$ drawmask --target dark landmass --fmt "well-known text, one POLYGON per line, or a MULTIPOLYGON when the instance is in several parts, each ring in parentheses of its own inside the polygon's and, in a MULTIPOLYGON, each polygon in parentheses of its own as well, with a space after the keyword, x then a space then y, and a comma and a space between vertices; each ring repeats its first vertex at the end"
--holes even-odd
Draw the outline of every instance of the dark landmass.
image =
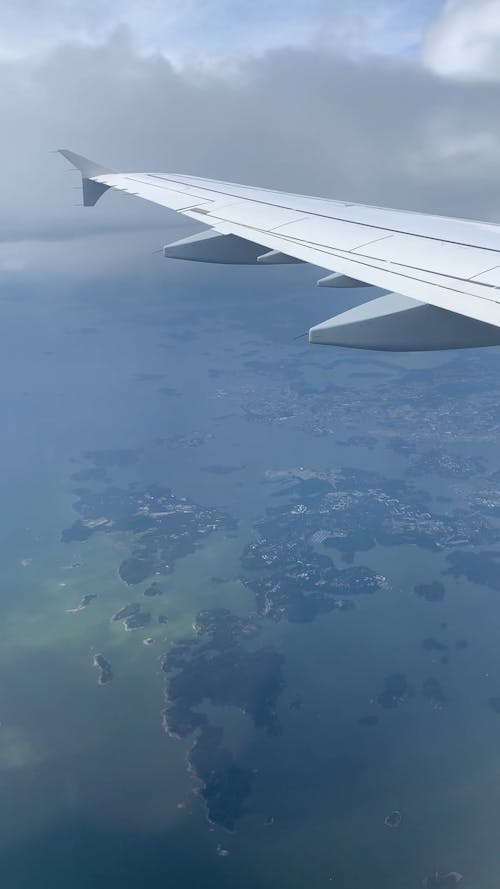
POLYGON ((457 541, 472 543, 497 540, 498 533, 488 519, 464 509, 442 514, 432 513, 431 495, 408 484, 405 480, 389 479, 377 473, 356 469, 317 470, 296 468, 267 473, 268 479, 281 485, 275 495, 283 502, 266 510, 266 516, 256 524, 257 541, 248 546, 242 557, 243 567, 254 570, 282 568, 292 561, 307 568, 311 551, 319 547, 338 550, 345 561, 352 562, 356 553, 369 550, 376 545, 391 546, 411 544, 434 552, 456 545, 457 541), (293 544, 297 552, 290 551, 293 544))
MULTIPOLYGON (((265 534, 258 542, 250 544, 245 548, 241 558, 242 567, 248 571, 259 572, 259 576, 253 578, 247 574, 241 580, 255 595, 258 613, 275 620, 286 619, 292 622, 310 622, 318 615, 336 610, 352 610, 354 603, 347 602, 346 597, 370 594, 387 587, 387 579, 366 567, 337 568, 329 556, 316 553, 313 543, 303 540, 304 533, 290 531, 286 538, 283 529, 273 535, 272 525, 266 524, 265 534), (262 577, 262 569, 267 569, 268 573, 262 577)), ((258 528, 262 535, 263 526, 259 523, 258 528)))
POLYGON ((435 709, 441 709, 447 702, 447 698, 439 681, 436 678, 432 677, 427 679, 423 682, 423 688, 422 688, 424 697, 432 703, 435 709))
POLYGON ((195 734, 196 738, 189 757, 190 767, 201 782, 200 794, 204 800, 210 820, 231 830, 245 809, 245 802, 252 788, 254 774, 251 769, 236 762, 223 745, 222 730, 210 724, 207 716, 198 709, 206 700, 216 706, 236 707, 248 715, 256 728, 262 728, 272 735, 281 731, 276 715, 276 703, 284 688, 282 673, 283 656, 269 647, 247 649, 246 643, 257 635, 260 629, 253 619, 236 616, 225 608, 200 611, 194 623, 196 636, 176 641, 164 657, 162 668, 166 675, 166 704, 163 714, 163 726, 169 735, 180 739, 195 734))
POLYGON ((431 637, 428 637, 422 641, 421 646, 423 649, 430 652, 437 651, 443 652, 448 650, 448 645, 437 640, 431 637))
MULTIPOLYGON (((194 658, 191 654, 181 670, 171 677, 168 684, 168 702, 164 713, 166 727, 172 735, 181 737, 188 733, 185 729, 179 730, 180 726, 189 725, 191 718, 195 717, 194 728, 198 726, 198 715, 192 711, 206 699, 217 706, 233 706, 240 709, 249 716, 257 728, 265 728, 271 735, 279 730, 275 712, 275 703, 283 689, 283 681, 281 676, 282 656, 269 648, 246 651, 239 647, 218 651, 210 647, 200 650, 194 658)), ((164 659, 163 670, 168 673, 171 667, 171 656, 169 652, 164 659)))
POLYGON ((201 637, 208 637, 213 645, 219 649, 225 649, 233 646, 245 639, 255 637, 260 631, 260 624, 250 617, 239 617, 225 608, 215 608, 199 612, 192 626, 196 634, 201 637))
POLYGON ((139 603, 129 603, 120 609, 113 615, 112 620, 117 621, 122 620, 131 616, 139 612, 141 607, 139 603))
POLYGON ((157 582, 154 582, 146 588, 142 594, 146 597, 155 597, 163 594, 163 590, 157 582))
POLYGON ((444 598, 446 591, 444 585, 439 581, 434 581, 428 584, 422 584, 414 586, 414 591, 416 595, 426 599, 428 601, 435 602, 440 601, 444 598))
POLYGON ((194 552, 211 533, 222 530, 228 533, 236 527, 234 520, 226 513, 210 507, 203 507, 185 498, 177 498, 170 489, 154 486, 145 488, 132 484, 125 488, 111 486, 99 492, 93 492, 83 488, 76 490, 77 498, 73 509, 82 516, 70 528, 63 531, 62 538, 63 542, 87 540, 93 533, 127 532, 135 535, 136 544, 128 558, 124 559, 119 568, 119 575, 128 585, 137 585, 158 572, 164 574, 172 571, 176 560, 194 552))
POLYGON ((89 605, 91 601, 97 598, 97 594, 86 594, 82 596, 82 597, 77 607, 71 609, 67 609, 67 613, 76 613, 81 611, 85 609, 89 605))
POLYGON ((110 662, 101 654, 96 654, 93 659, 93 665, 99 670, 98 680, 98 684, 103 685, 109 683, 113 678, 113 673, 110 662))
POLYGON ((188 759, 190 767, 202 783, 199 793, 204 800, 209 821, 231 831, 245 811, 245 801, 251 792, 254 781, 254 772, 250 769, 236 765, 232 755, 222 744, 223 732, 218 726, 203 725, 191 749, 188 759))
POLYGON ((121 579, 129 585, 137 585, 146 580, 159 566, 157 562, 153 558, 133 556, 122 561, 119 567, 118 572, 121 579))
POLYGON ((384 688, 377 698, 378 703, 382 708, 389 709, 395 708, 402 704, 410 697, 415 695, 415 688, 409 684, 405 676, 400 673, 394 673, 387 677, 384 682, 384 688))
POLYGON ((365 726, 374 726, 379 724, 380 720, 379 716, 375 715, 364 716, 359 718, 358 723, 365 726))
POLYGON ((125 618, 123 622, 125 630, 130 631, 144 627, 151 623, 151 613, 139 611, 125 618))
POLYGON ((82 520, 76 520, 70 528, 64 529, 61 535, 61 542, 65 543, 74 542, 82 542, 90 538, 93 532, 93 529, 84 524, 82 520))
POLYGON ((82 598, 80 602, 80 607, 84 608, 93 600, 97 598, 97 594, 85 594, 82 598))
POLYGON ((388 815, 384 820, 384 824, 389 827, 394 829, 400 827, 402 820, 402 814, 399 810, 395 810, 388 815))
MULTIPOLYGON (((385 478, 376 473, 351 469, 320 471, 301 468, 284 471, 268 472, 268 479, 281 484, 275 495, 281 502, 266 510, 265 517, 255 524, 256 539, 246 547, 241 556, 242 580, 255 594, 258 614, 298 622, 311 621, 318 615, 335 609, 346 610, 350 598, 388 587, 387 579, 368 568, 360 567, 339 569, 324 550, 338 550, 345 561, 352 561, 356 553, 380 545, 412 544, 436 552, 464 542, 474 543, 480 540, 496 540, 498 532, 488 520, 476 513, 472 514, 463 509, 444 514, 433 514, 429 494, 413 487, 403 480, 385 478)), ((432 602, 441 601, 445 594, 445 586, 438 580, 415 586, 415 594, 432 602)))
POLYGON ((500 552, 493 550, 483 550, 476 552, 458 550, 448 554, 447 559, 450 567, 446 573, 456 578, 464 577, 472 582, 483 585, 500 592, 500 552))

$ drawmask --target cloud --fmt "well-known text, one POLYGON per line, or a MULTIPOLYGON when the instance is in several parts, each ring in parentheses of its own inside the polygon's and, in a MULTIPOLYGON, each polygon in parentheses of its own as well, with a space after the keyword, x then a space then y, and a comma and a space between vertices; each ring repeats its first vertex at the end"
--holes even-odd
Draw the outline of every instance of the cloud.
POLYGON ((257 0, 249 4, 246 0, 85 0, 48 0, 42 4, 39 0, 3 0, 0 12, 0 54, 7 58, 28 57, 35 53, 52 49, 64 41, 71 40, 93 45, 108 39, 117 27, 126 26, 133 35, 135 49, 140 53, 158 52, 181 64, 192 56, 211 60, 287 46, 305 46, 325 38, 338 50, 349 52, 404 52, 418 42, 425 24, 440 0, 421 0, 417 6, 413 0, 351 0, 347 7, 344 0, 257 0))
POLYGON ((500 81, 500 5, 497 0, 447 0, 442 13, 429 27, 423 46, 422 53, 423 62, 432 71, 444 76, 467 80, 473 79, 500 81))
POLYGON ((44 274, 118 274, 123 267, 150 262, 149 251, 193 229, 194 224, 158 208, 122 195, 107 194, 93 210, 80 207, 79 178, 52 149, 66 146, 118 169, 182 172, 376 204, 498 220, 500 203, 491 183, 498 178, 500 138, 496 87, 480 82, 468 83, 445 79, 423 68, 416 57, 360 55, 352 57, 324 45, 275 49, 256 55, 242 56, 229 67, 201 67, 196 60, 180 69, 162 54, 139 52, 128 29, 122 27, 97 43, 67 42, 37 58, 3 60, 0 64, 0 108, 4 137, 0 145, 2 200, 0 210, 3 274, 29 275, 44 274))

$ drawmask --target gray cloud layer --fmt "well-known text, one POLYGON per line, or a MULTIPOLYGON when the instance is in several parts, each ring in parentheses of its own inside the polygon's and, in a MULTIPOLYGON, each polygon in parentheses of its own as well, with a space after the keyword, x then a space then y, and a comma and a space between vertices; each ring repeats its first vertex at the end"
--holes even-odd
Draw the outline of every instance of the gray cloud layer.
MULTIPOLYGON (((6 275, 35 269, 37 263, 64 268, 63 257, 71 254, 67 241, 84 233, 123 231, 128 245, 121 254, 129 260, 162 242, 161 231, 179 223, 168 212, 119 195, 106 196, 93 211, 72 206, 80 194, 70 188, 79 181, 50 149, 65 145, 119 169, 179 171, 373 203, 500 220, 500 120, 498 114, 498 88, 488 83, 446 79, 424 68, 417 60, 367 56, 357 62, 318 47, 275 50, 239 62, 231 71, 196 67, 175 68, 163 55, 138 55, 124 28, 100 45, 64 44, 37 61, 4 61, 0 63, 0 108, 4 137, 0 146, 2 190, 0 267, 6 275)), ((110 268, 120 255, 120 238, 112 261, 103 263, 110 268)), ((86 262, 79 260, 80 271, 85 272, 86 262)))

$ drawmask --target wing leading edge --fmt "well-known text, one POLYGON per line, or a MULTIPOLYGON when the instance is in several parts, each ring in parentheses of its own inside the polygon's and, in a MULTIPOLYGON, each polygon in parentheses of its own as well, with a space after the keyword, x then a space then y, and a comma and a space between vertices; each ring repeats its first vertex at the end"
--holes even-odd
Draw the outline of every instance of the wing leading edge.
POLYGON ((324 268, 329 274, 318 281, 319 287, 378 287, 390 293, 310 328, 309 341, 315 343, 397 351, 460 348, 500 344, 500 225, 407 212, 285 193, 183 175, 115 172, 63 148, 59 152, 81 172, 84 206, 93 206, 107 189, 117 189, 176 211, 210 228, 164 248, 164 256, 198 261, 265 265, 303 261, 324 268))

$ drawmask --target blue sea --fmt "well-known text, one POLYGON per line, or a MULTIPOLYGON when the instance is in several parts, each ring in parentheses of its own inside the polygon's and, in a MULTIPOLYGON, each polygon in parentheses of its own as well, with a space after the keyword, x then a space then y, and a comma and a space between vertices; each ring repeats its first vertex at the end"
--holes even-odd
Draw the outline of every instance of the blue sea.
MULTIPOLYGON (((268 471, 351 467, 405 479, 409 459, 389 449, 382 406, 372 447, 344 442, 366 433, 369 409, 387 376, 395 386, 409 372, 422 370, 422 413, 429 381, 454 362, 459 382, 462 355, 378 356, 311 347, 296 334, 349 304, 347 295, 317 297, 312 269, 243 270, 190 267, 170 277, 161 265, 148 278, 17 283, 7 283, 0 298, 1 484, 0 709, 0 879, 7 889, 127 889, 138 886, 263 889, 334 886, 338 889, 415 889, 431 874, 462 873, 464 889, 492 889, 500 880, 496 833, 500 791, 500 718, 487 703, 500 693, 500 593, 482 584, 446 575, 446 553, 408 545, 373 547, 354 559, 388 577, 388 588, 361 599, 355 612, 321 614, 308 623, 265 621, 261 638, 283 655, 284 690, 276 709, 283 730, 277 737, 258 730, 241 710, 204 703, 204 712, 224 730, 225 742, 238 761, 255 771, 252 793, 233 833, 209 823, 186 759, 193 738, 169 738, 160 724, 166 686, 160 660, 176 641, 193 636, 192 622, 200 609, 224 607, 244 616, 255 612, 253 593, 240 582, 240 556, 277 493, 268 471), (154 615, 166 610, 169 623, 129 633, 110 617, 138 596, 118 576, 118 566, 133 548, 130 532, 94 534, 86 541, 61 542, 61 532, 76 520, 74 474, 89 467, 86 452, 132 451, 133 460, 106 468, 112 485, 162 485, 197 503, 227 511, 239 522, 235 535, 215 532, 193 553, 177 561, 160 601, 148 602, 154 615), (397 672, 407 675, 418 690, 429 675, 437 676, 446 689, 447 707, 436 709, 420 694, 382 713, 375 703, 386 676, 397 672), (321 391, 326 413, 338 394, 331 385, 355 392, 361 408, 342 426, 342 410, 329 434, 320 434, 300 417, 311 392, 321 391), (438 579, 447 586, 444 600, 430 603, 412 593, 415 585, 438 579), (425 637, 444 638, 451 652, 447 665, 421 648, 425 637), (101 651, 113 665, 114 681, 100 687, 92 660, 101 651), (299 377, 292 410, 284 397, 270 422, 274 393, 299 377), (394 810, 402 813, 401 825, 393 830, 383 822, 394 810), (83 611, 71 613, 85 593, 97 595, 83 611), (376 726, 358 724, 370 712, 381 716, 376 726), (452 647, 462 637, 468 641, 463 652, 452 647), (268 400, 266 419, 255 411, 268 400), (206 471, 213 467, 232 467, 230 472, 206 471)), ((433 440, 460 457, 481 456, 490 475, 500 468, 497 442, 487 435, 475 441, 443 438, 437 425, 433 440)), ((428 475, 414 480, 416 485, 458 507, 465 497, 461 480, 428 475)), ((490 375, 496 352, 478 355, 490 375)), ((450 400, 459 410, 460 392, 450 400)))

